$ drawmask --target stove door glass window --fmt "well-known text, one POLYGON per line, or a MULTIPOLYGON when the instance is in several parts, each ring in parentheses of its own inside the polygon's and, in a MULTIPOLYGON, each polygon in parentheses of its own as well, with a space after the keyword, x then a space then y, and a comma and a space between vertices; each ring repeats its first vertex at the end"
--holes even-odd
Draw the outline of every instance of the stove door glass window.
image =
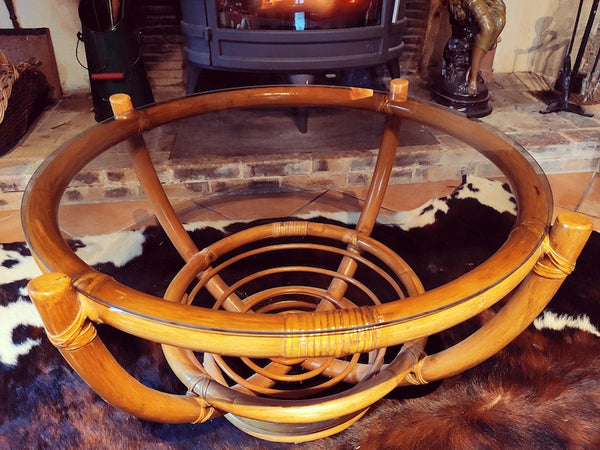
POLYGON ((383 0, 217 0, 218 23, 220 28, 259 30, 315 30, 349 28, 381 25, 381 10, 383 0))

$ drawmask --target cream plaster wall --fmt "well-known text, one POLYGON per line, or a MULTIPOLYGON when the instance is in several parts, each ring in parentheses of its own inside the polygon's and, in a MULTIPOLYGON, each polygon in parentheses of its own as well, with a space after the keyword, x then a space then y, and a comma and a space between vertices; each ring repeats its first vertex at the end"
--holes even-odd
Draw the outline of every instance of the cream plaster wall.
MULTIPOLYGON (((506 72, 532 72, 544 75, 550 78, 556 77, 567 52, 572 33, 579 4, 579 0, 504 0, 507 8, 507 16, 506 25, 496 52, 494 63, 494 71, 499 73, 506 72)), ((590 11, 592 0, 584 0, 580 21, 578 27, 579 31, 571 54, 573 63, 578 50, 577 46, 585 27, 585 23, 590 11)))
MULTIPOLYGON (((507 23, 495 56, 494 69, 496 73, 527 71, 543 74, 551 78, 557 75, 568 46, 579 0, 504 0, 507 7, 507 23)), ((76 34, 80 29, 80 22, 77 12, 78 0, 13 0, 22 27, 29 28, 43 27, 49 28, 55 51, 63 92, 68 94, 89 89, 88 75, 86 70, 79 65, 75 57, 77 41, 76 34)), ((0 28, 13 28, 3 1, 0 5, 0 28)), ((582 17, 587 17, 592 0, 585 0, 582 17)), ((85 52, 80 45, 80 57, 85 64, 85 52)), ((578 49, 574 48, 573 59, 578 49)), ((583 22, 579 29, 585 28, 583 22)))
MULTIPOLYGON (((53 45, 63 93, 66 95, 89 90, 88 71, 80 66, 75 57, 77 41, 76 33, 82 28, 77 11, 79 0, 13 0, 14 5, 19 22, 22 28, 49 28, 53 45)), ((9 18, 9 14, 3 2, 0 2, 0 28, 12 29, 12 24, 9 18)), ((82 63, 86 64, 84 46, 80 45, 79 53, 82 63)))

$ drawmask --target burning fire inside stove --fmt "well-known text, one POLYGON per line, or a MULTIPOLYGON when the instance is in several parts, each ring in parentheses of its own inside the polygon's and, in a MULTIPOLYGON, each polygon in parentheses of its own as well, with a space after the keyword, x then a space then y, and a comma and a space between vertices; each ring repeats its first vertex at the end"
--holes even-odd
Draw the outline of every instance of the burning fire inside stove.
POLYGON ((347 28, 377 25, 380 23, 382 0, 248 0, 236 1, 222 0, 218 2, 219 24, 220 28, 249 29, 278 29, 299 30, 347 28))

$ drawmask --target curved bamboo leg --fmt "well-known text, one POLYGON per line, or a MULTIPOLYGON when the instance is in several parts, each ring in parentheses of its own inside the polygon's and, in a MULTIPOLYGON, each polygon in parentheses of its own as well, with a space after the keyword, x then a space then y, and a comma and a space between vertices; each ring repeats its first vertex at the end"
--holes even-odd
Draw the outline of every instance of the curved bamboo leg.
POLYGON ((36 278, 29 283, 28 288, 30 296, 41 316, 49 339, 58 349, 64 358, 89 386, 108 402, 129 413, 143 419, 159 422, 186 423, 197 423, 205 421, 220 414, 194 394, 180 395, 167 394, 147 387, 128 374, 117 362, 98 336, 92 322, 86 317, 85 308, 69 277, 56 273, 49 273, 36 278))
MULTIPOLYGON (((375 167, 365 203, 356 226, 357 235, 370 235, 373 229, 383 201, 393 166, 398 144, 402 120, 399 116, 387 114, 385 118, 383 134, 375 167)), ((397 79, 393 81, 388 99, 395 104, 399 104, 407 100, 408 81, 397 79)), ((343 280, 337 278, 332 281, 327 292, 339 301, 346 292, 347 285, 343 280)), ((346 276, 352 276, 356 270, 356 261, 349 257, 344 257, 338 268, 338 272, 346 276)), ((347 250, 358 253, 357 249, 350 244, 347 250)))
MULTIPOLYGON (((192 240, 177 217, 176 213, 163 188, 151 159, 144 140, 140 133, 127 139, 126 143, 131 157, 134 169, 144 191, 151 203, 160 224, 179 253, 187 263, 198 252, 198 248, 192 240)), ((111 106, 116 120, 126 119, 128 114, 134 110, 131 98, 125 94, 115 94, 110 97, 111 106)), ((207 284, 207 288, 216 298, 229 288, 220 277, 215 277, 207 284)), ((241 301, 235 294, 231 294, 225 302, 226 309, 238 312, 243 310, 241 301)))
MULTIPOLYGON (((395 115, 386 115, 384 125, 383 134, 375 167, 365 203, 356 226, 356 234, 361 235, 370 235, 377 219, 387 188, 393 167, 399 140, 402 119, 395 115)), ((407 101, 408 81, 403 79, 394 79, 391 84, 388 98, 391 103, 398 104, 407 101)), ((327 294, 339 301, 341 301, 348 287, 347 283, 340 277, 333 279, 328 288, 327 294)), ((353 276, 358 267, 355 258, 347 256, 342 259, 338 267, 337 272, 345 276, 353 276)), ((301 364, 305 369, 310 370, 319 361, 310 359, 301 364)), ((350 253, 357 254, 361 253, 351 242, 347 248, 350 253)), ((321 302, 318 309, 329 309, 333 307, 330 302, 321 302)), ((337 371, 345 369, 346 362, 339 361, 335 366, 337 371)), ((382 358, 384 350, 371 353, 371 357, 377 359, 377 352, 382 358)))
MULTIPOLYGON (((159 222, 184 260, 187 261, 199 251, 179 220, 173 207, 165 193, 149 155, 144 139, 141 135, 137 134, 127 139, 126 143, 132 160, 133 167, 145 193, 152 205, 159 222)), ((116 120, 122 120, 127 118, 127 113, 133 111, 133 105, 129 96, 125 94, 115 94, 110 97, 110 102, 116 120)))
POLYGON ((425 357, 415 369, 415 375, 403 383, 422 384, 457 374, 482 362, 501 350, 526 329, 550 301, 567 276, 574 268, 576 261, 592 231, 592 224, 588 217, 577 213, 565 213, 558 216, 544 247, 544 253, 534 268, 512 295, 508 303, 488 322, 472 335, 452 347, 436 354, 425 357))

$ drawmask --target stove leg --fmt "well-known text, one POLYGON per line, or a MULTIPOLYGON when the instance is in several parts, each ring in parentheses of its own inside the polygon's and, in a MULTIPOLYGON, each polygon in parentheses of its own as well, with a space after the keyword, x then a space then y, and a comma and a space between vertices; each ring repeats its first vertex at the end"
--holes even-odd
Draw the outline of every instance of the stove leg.
POLYGON ((186 95, 190 95, 194 93, 197 82, 201 71, 200 67, 193 63, 188 62, 186 66, 185 85, 186 95))
MULTIPOLYGON (((300 133, 304 134, 307 133, 308 109, 303 107, 299 107, 297 108, 293 108, 291 112, 292 117, 300 133)), ((291 84, 300 85, 305 85, 314 84, 315 76, 311 74, 289 74, 288 78, 291 84)))
POLYGON ((401 78, 399 58, 395 58, 387 62, 386 65, 390 73, 391 77, 391 79, 394 79, 401 78))

